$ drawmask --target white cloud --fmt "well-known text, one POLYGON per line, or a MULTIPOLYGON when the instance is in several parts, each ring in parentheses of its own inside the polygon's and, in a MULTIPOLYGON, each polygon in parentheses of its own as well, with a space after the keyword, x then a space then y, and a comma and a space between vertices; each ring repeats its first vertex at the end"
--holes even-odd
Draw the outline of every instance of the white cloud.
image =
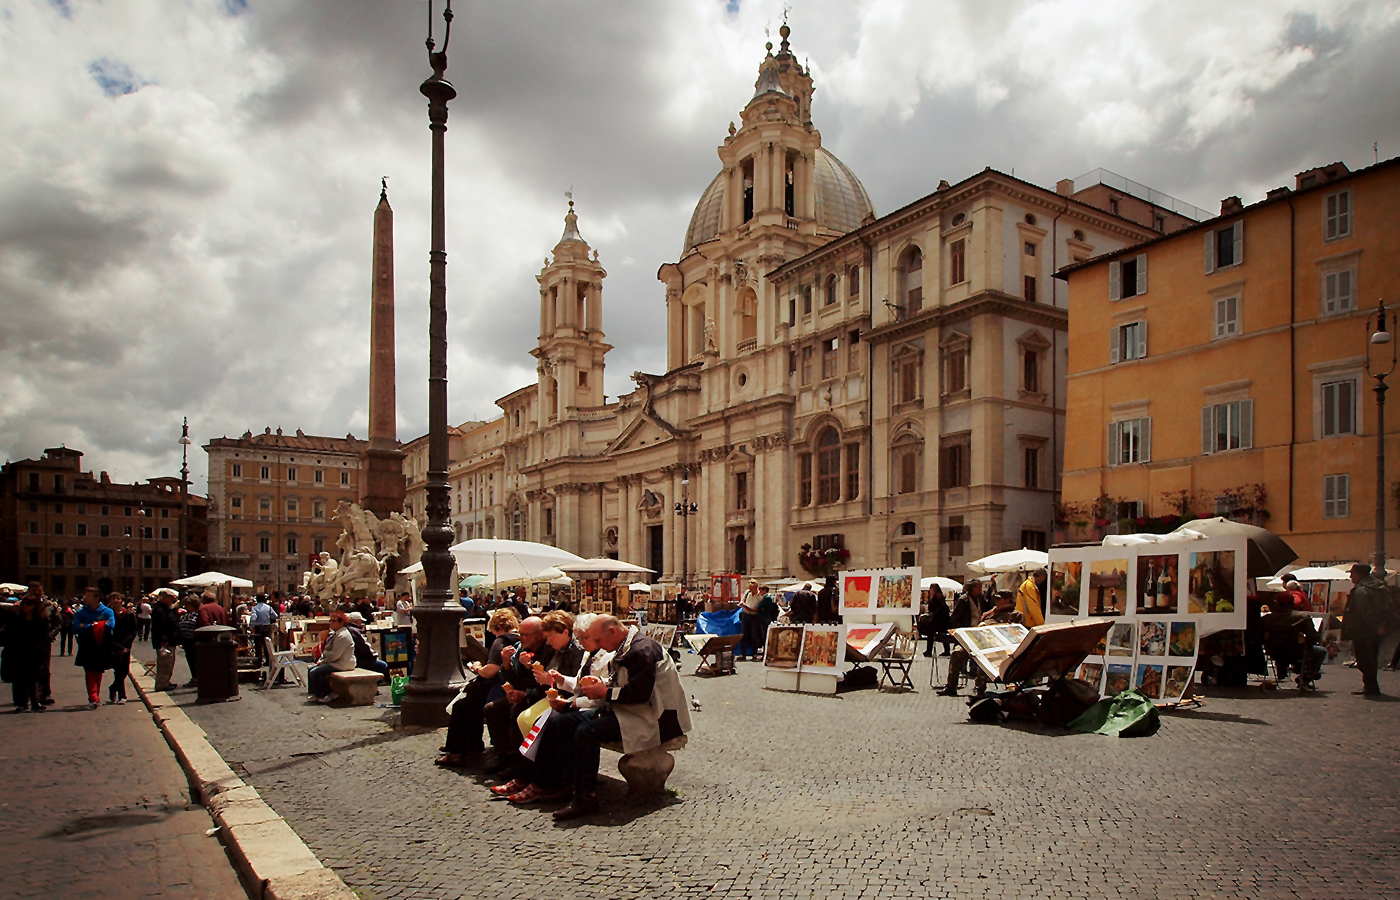
MULTIPOLYGON (((328 434, 365 431, 370 230, 379 176, 387 174, 395 213, 400 436, 410 438, 425 429, 428 161, 422 5, 351 0, 77 0, 8 0, 0 27, 0 316, 0 451, 17 459, 63 442, 89 452, 89 463, 127 480, 175 472, 182 415, 198 440, 270 426, 328 434)), ((805 0, 791 12, 793 51, 811 65, 818 87, 813 116, 826 144, 860 174, 882 212, 992 164, 1045 184, 1102 165, 1207 207, 1224 195, 1257 196, 1304 166, 1337 159, 1367 164, 1373 139, 1392 155, 1400 146, 1394 66, 1400 17, 1395 2, 1122 3, 916 0, 805 0)), ((604 291, 611 391, 625 390, 627 372, 664 369, 662 293, 655 270, 675 257, 696 198, 719 168, 715 149, 751 93, 767 26, 776 44, 780 1, 574 4, 458 2, 448 75, 458 87, 447 134, 451 414, 454 421, 495 415, 494 399, 533 380, 538 268, 562 232, 563 192, 573 186, 582 229, 610 273, 604 291)))

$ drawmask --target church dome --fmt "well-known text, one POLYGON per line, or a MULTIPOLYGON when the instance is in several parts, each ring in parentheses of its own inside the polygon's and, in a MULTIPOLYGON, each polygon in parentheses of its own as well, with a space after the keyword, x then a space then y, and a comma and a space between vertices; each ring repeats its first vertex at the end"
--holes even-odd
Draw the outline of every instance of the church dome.
MULTIPOLYGON (((873 206, 861 182, 847 166, 824 148, 817 148, 814 168, 816 201, 815 209, 818 228, 845 233, 856 229, 866 217, 874 215, 873 206)), ((698 245, 716 237, 719 233, 726 186, 722 171, 712 181, 703 193, 693 213, 686 235, 683 254, 698 245)))

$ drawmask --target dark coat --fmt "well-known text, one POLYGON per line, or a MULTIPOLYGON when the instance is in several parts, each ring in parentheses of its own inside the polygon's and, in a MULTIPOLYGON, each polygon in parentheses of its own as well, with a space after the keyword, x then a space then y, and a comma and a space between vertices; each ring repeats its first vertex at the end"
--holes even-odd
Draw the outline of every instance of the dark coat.
POLYGON ((817 614, 818 602, 817 595, 810 591, 800 590, 794 594, 790 603, 789 617, 792 624, 815 624, 817 620, 817 614))
POLYGON ((156 649, 167 646, 173 649, 180 644, 179 613, 176 607, 168 607, 163 603, 157 603, 152 609, 151 630, 151 645, 156 649))
POLYGON ((1361 640, 1377 638, 1392 629, 1394 619, 1392 603, 1387 586, 1373 575, 1369 575, 1359 583, 1353 586, 1342 619, 1341 639, 1346 640, 1361 640))

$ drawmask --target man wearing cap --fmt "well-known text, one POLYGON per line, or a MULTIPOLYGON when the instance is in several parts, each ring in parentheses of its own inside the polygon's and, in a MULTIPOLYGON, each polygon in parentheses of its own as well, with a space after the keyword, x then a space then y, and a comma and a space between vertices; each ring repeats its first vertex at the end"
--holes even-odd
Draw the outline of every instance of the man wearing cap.
POLYGON ((1363 690, 1355 693, 1368 696, 1377 696, 1381 694, 1377 679, 1378 657, 1380 641, 1392 625, 1393 615, 1388 588, 1382 581, 1374 576, 1369 565, 1359 563, 1352 566, 1350 574, 1353 585, 1342 619, 1341 639, 1352 641, 1354 657, 1363 679, 1363 690))
POLYGON ((151 643, 156 652, 155 691, 166 691, 173 687, 173 675, 176 658, 175 652, 180 646, 179 612, 176 606, 177 595, 171 591, 158 594, 156 607, 152 610, 151 643))
MULTIPOLYGON (((977 623, 978 627, 996 624, 1024 624, 1024 618, 1021 612, 1015 609, 1014 597, 1008 590, 993 594, 994 607, 983 614, 977 623)), ((958 696, 957 681, 960 673, 970 660, 970 656, 966 649, 960 646, 950 656, 948 680, 944 688, 936 693, 946 696, 958 696)), ((985 686, 985 679, 979 674, 976 680, 976 692, 981 694, 985 686)))

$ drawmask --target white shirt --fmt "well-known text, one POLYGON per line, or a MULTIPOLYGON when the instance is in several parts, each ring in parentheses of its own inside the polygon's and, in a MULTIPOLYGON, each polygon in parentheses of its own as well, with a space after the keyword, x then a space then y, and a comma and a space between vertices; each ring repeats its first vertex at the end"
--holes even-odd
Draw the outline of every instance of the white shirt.
POLYGON ((343 628, 329 632, 320 660, 320 665, 329 665, 338 671, 348 671, 356 668, 354 641, 347 628, 343 628))

